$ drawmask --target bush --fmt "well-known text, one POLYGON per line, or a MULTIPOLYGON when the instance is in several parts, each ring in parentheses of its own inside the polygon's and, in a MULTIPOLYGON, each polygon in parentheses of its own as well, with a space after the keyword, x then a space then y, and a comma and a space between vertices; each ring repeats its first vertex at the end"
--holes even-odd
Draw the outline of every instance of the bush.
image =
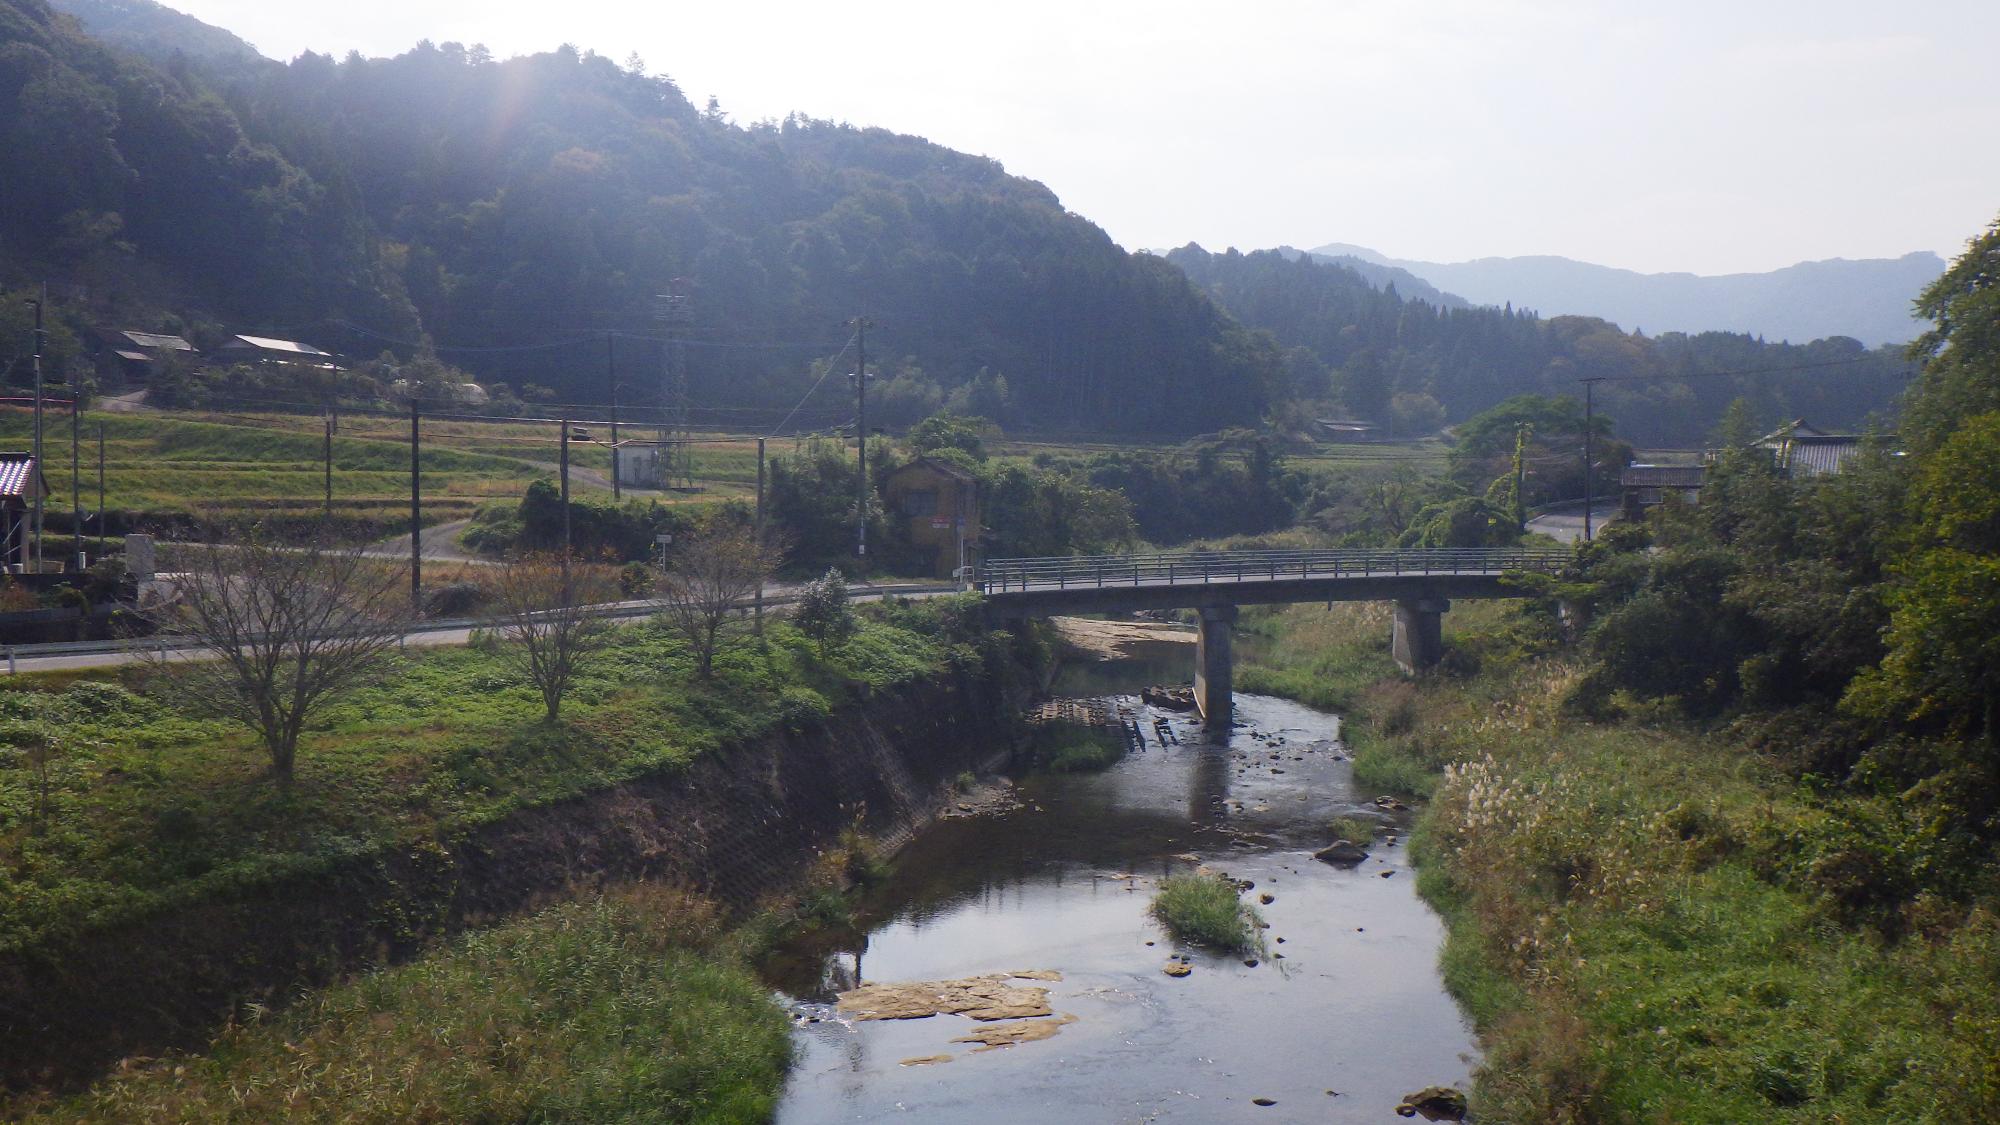
POLYGON ((1226 952, 1243 952, 1256 948, 1260 918, 1254 909, 1240 902, 1238 885, 1222 876, 1185 874, 1171 876, 1162 881, 1151 905, 1151 912, 1177 940, 1226 952))

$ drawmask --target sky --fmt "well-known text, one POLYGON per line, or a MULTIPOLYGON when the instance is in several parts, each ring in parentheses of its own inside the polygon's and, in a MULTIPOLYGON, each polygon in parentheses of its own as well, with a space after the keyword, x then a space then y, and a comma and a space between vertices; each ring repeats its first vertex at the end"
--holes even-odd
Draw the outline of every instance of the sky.
POLYGON ((284 60, 303 52, 397 54, 422 39, 484 45, 501 58, 570 44, 671 76, 698 105, 712 94, 738 124, 799 113, 913 134, 1001 161, 1011 172, 1038 180, 1128 248, 1362 245, 1399 258, 1448 262, 1486 256, 1553 254, 1648 272, 1724 273, 1769 270, 1807 259, 1890 257, 1927 249, 1952 258, 2000 212, 2000 84, 1991 81, 1990 45, 2000 41, 2000 4, 1987 0, 1681 0, 1668 4, 1534 0, 1216 0, 810 3, 662 3, 524 0, 166 0, 284 60))

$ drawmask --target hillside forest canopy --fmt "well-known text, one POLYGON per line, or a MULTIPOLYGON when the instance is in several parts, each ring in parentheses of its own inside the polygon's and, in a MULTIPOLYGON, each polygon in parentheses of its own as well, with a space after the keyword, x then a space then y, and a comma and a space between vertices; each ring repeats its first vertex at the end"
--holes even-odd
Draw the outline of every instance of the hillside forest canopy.
MULTIPOLYGON (((1638 444, 1696 444, 1731 399, 1747 396, 1770 421, 1805 415, 1821 426, 1856 426, 1892 405, 1910 370, 1900 355, 1838 338, 1793 346, 1722 334, 1649 338, 1593 319, 1409 301, 1340 267, 1268 253, 1128 253, 1040 184, 1007 173, 999 163, 906 136, 801 116, 738 124, 713 100, 700 107, 635 56, 622 63, 569 47, 501 61, 477 45, 423 43, 391 59, 306 53, 284 65, 224 49, 166 50, 151 59, 97 42, 43 0, 0 0, 0 125, 11 159, 0 229, 0 286, 59 280, 58 320, 74 335, 107 322, 212 340, 240 330, 303 339, 349 356, 434 354, 482 381, 545 388, 550 399, 604 403, 621 377, 651 388, 674 355, 661 338, 660 295, 685 295, 684 361, 695 406, 734 423, 775 422, 822 376, 857 314, 874 319, 888 424, 910 425, 941 403, 1035 429, 1189 435, 1272 422, 1295 429, 1326 413, 1360 415, 1412 433, 1463 420, 1519 393, 1572 393, 1582 377, 1636 380, 1603 388, 1638 444), (1786 378, 1706 378, 1708 372, 1804 367, 1786 378)), ((837 395, 816 400, 796 419, 804 429, 847 420, 837 395)), ((10 322, 0 363, 19 381, 24 340, 10 322)))

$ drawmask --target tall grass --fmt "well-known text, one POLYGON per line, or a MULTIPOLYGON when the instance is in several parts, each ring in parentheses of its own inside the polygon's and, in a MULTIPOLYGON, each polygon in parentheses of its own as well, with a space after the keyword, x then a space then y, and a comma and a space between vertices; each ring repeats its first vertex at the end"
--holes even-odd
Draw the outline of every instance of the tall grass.
POLYGON ((1162 880, 1151 903, 1151 912, 1177 940, 1226 952, 1248 952, 1259 944, 1258 911, 1240 901, 1240 891, 1236 884, 1219 875, 1178 874, 1162 880))
MULTIPOLYGON (((2000 1120, 2000 904, 1991 857, 1964 883, 1990 889, 1955 899, 1921 892, 1885 917, 1857 918, 1851 904, 1857 877, 1922 864, 1938 845, 1896 799, 1802 790, 1726 729, 1637 721, 1602 726, 1572 717, 1561 706, 1581 672, 1560 657, 1529 661, 1496 642, 1520 626, 1502 609, 1462 617, 1459 644, 1486 659, 1409 685, 1397 680, 1356 692, 1350 728, 1380 776, 1408 777, 1412 791, 1435 793, 1412 839, 1422 890, 1446 917, 1445 981, 1478 1024, 1487 1052, 1473 1100, 1483 1120, 1548 1122, 1940 1122, 2000 1120)), ((1280 647, 1300 635, 1279 629, 1280 647)), ((1290 653, 1294 666, 1318 657, 1290 653)))
POLYGON ((590 1121, 744 1122, 769 1118, 789 1061, 788 1019, 753 975, 718 948, 718 926, 706 905, 668 889, 636 887, 553 908, 527 919, 474 935, 410 964, 369 974, 311 997, 276 1018, 229 1028, 206 1056, 176 1056, 108 1078, 84 1096, 26 1111, 26 1122, 235 1122, 590 1121))

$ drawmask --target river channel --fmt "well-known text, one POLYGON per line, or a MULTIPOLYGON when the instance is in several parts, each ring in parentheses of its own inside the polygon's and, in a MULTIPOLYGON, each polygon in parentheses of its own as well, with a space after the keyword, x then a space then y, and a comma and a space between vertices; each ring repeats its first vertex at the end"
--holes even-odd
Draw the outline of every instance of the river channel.
POLYGON ((1238 696, 1238 727, 1212 738, 1190 716, 1152 710, 1131 694, 1141 683, 1184 678, 1192 656, 1185 645, 1147 645, 1131 659, 1079 667, 1058 689, 1114 699, 1137 715, 1148 744, 1101 774, 1021 777, 1000 809, 939 821, 898 854, 890 879, 860 902, 854 931, 817 935, 771 959, 766 974, 793 1002, 796 1064, 778 1114, 779 1122, 1010 1122, 1291 1121, 1392 1122, 1402 1094, 1432 1085, 1464 1085, 1477 1054, 1470 1030, 1437 975, 1441 923, 1416 895, 1406 848, 1376 842, 1361 865, 1345 870, 1312 860, 1334 815, 1383 815, 1400 836, 1403 816, 1383 814, 1353 783, 1335 716, 1271 697, 1238 696), (1051 1038, 988 1051, 950 1041, 982 1026, 961 1015, 854 1022, 833 1005, 839 992, 863 982, 933 981, 1023 970, 1057 970, 1062 980, 1047 985, 1055 1013, 1075 1017, 1051 1038), (1200 866, 1255 884, 1245 896, 1270 924, 1258 962, 1178 947, 1147 914, 1158 879, 1200 866), (1173 979, 1161 969, 1176 952, 1192 956, 1192 974, 1173 979), (1164 717, 1169 735, 1162 746, 1153 720, 1164 717))

